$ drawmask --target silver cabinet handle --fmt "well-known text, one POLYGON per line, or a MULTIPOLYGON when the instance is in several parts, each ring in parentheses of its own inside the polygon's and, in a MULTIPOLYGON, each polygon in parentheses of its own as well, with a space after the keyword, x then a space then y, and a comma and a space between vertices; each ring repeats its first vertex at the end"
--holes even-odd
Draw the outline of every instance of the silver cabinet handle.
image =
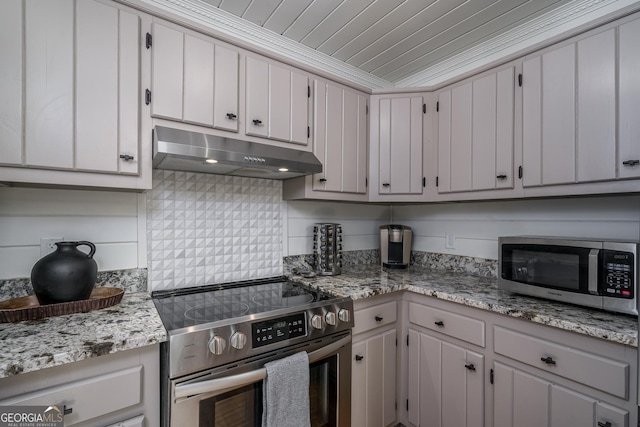
MULTIPOLYGON (((266 368, 261 368, 256 370, 223 378, 208 380, 196 383, 180 385, 175 386, 174 399, 184 398, 204 394, 239 388, 266 379, 266 368)), ((313 363, 324 358, 333 353, 343 346, 351 343, 351 336, 347 336, 324 347, 308 354, 309 362, 313 363)))

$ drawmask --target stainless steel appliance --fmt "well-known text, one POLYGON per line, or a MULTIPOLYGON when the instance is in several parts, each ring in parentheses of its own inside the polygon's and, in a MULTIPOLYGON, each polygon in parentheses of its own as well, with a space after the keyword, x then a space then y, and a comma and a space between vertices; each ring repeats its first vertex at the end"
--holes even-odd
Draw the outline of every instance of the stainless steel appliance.
POLYGON ((384 267, 395 268, 407 268, 410 262, 410 258, 412 237, 412 229, 407 226, 396 224, 380 225, 380 244, 381 262, 384 267))
POLYGON ((341 273, 342 259, 342 229, 340 224, 330 223, 316 223, 314 226, 314 239, 313 243, 315 264, 316 273, 320 275, 337 275, 341 273))
POLYGON ((162 422, 164 427, 260 426, 262 410, 262 381, 265 377, 264 364, 301 351, 308 352, 310 363, 310 402, 312 426, 346 426, 350 425, 351 345, 351 329, 353 325, 353 301, 349 298, 335 298, 317 290, 278 277, 180 290, 152 292, 152 297, 169 336, 169 340, 161 345, 161 366, 162 422))
POLYGON ((153 132, 153 168, 162 169, 273 179, 284 179, 322 172, 322 165, 312 152, 288 148, 277 147, 254 142, 232 139, 215 135, 158 126, 155 126, 153 132))
POLYGON ((639 242, 572 238, 560 238, 527 236, 499 237, 499 273, 498 284, 499 288, 513 292, 622 313, 637 315, 638 261, 639 242))

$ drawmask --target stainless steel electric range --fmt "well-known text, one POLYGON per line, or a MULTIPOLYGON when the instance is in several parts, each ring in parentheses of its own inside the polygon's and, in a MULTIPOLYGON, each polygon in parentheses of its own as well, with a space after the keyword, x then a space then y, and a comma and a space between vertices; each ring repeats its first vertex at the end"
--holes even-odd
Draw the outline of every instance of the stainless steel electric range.
POLYGON ((163 427, 260 426, 262 410, 262 382, 266 374, 263 364, 302 351, 308 352, 310 363, 310 401, 312 426, 346 426, 350 424, 351 331, 353 325, 353 301, 349 298, 337 298, 310 287, 289 281, 284 276, 264 279, 152 293, 153 300, 168 333, 168 341, 161 345, 161 382, 163 427))

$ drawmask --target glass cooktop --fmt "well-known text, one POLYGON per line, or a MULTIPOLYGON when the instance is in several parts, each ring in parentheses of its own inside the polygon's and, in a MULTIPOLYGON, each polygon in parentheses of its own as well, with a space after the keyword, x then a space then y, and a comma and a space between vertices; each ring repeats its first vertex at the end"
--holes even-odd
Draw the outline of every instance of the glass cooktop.
POLYGON ((290 308, 292 312, 310 303, 331 299, 327 295, 300 284, 288 281, 285 277, 271 278, 198 287, 167 291, 156 291, 152 293, 153 300, 165 327, 169 331, 202 324, 232 319, 238 317, 266 312, 286 308, 290 308))

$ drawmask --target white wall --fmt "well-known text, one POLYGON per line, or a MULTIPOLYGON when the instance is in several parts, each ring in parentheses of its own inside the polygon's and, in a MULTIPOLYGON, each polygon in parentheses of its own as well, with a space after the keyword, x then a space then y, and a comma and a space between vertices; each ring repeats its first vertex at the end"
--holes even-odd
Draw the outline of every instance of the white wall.
POLYGON ((393 222, 412 226, 414 232, 413 249, 422 251, 497 259, 497 237, 507 235, 540 235, 586 237, 640 240, 640 195, 579 198, 560 198, 556 199, 457 203, 444 204, 402 205, 393 207, 393 222), (445 249, 445 236, 448 233, 455 235, 455 249, 445 249))
POLYGON ((144 218, 144 195, 120 192, 48 189, 0 187, 0 279, 29 277, 32 267, 40 257, 40 237, 63 237, 68 241, 86 240, 95 244, 97 248, 94 258, 100 271, 142 267, 146 267, 146 253, 144 233, 144 223, 140 221, 139 212, 144 218))
POLYGON ((284 251, 285 255, 313 254, 313 229, 314 223, 328 222, 341 224, 343 232, 343 251, 374 249, 379 249, 379 226, 390 222, 391 208, 387 205, 341 203, 335 202, 307 201, 291 201, 286 204, 286 213, 285 237, 286 245, 284 251))

